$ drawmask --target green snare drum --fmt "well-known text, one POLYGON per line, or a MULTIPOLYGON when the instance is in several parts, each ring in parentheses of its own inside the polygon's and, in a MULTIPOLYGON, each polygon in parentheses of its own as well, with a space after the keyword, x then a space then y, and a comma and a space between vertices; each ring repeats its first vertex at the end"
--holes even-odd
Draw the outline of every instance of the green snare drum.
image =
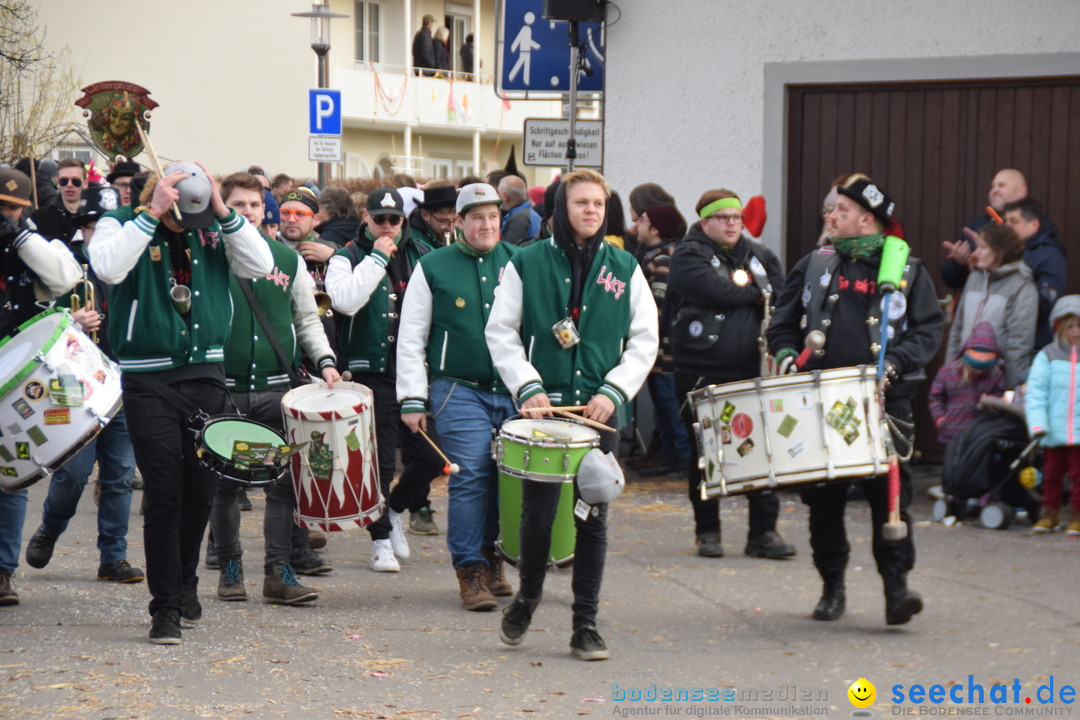
POLYGON ((589 450, 599 446, 599 436, 597 432, 572 421, 553 419, 509 419, 502 426, 493 446, 493 456, 497 463, 499 474, 499 504, 500 538, 497 544, 500 553, 514 565, 520 554, 520 523, 522 507, 522 481, 562 483, 558 509, 553 523, 549 558, 552 564, 561 567, 573 561, 576 533, 573 514, 573 484, 582 459, 589 450))
POLYGON ((197 456, 201 465, 219 478, 247 486, 263 486, 271 484, 285 473, 289 456, 292 449, 281 435, 266 425, 234 415, 220 415, 209 418, 196 435, 197 456))

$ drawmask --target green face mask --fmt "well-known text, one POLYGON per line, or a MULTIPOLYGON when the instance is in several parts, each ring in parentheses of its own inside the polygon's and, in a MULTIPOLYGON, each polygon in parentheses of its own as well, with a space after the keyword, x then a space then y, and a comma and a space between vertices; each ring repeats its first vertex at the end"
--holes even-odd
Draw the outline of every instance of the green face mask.
POLYGON ((832 238, 832 243, 838 252, 844 255, 855 258, 868 257, 880 251, 883 246, 886 235, 882 233, 872 235, 837 237, 832 238))

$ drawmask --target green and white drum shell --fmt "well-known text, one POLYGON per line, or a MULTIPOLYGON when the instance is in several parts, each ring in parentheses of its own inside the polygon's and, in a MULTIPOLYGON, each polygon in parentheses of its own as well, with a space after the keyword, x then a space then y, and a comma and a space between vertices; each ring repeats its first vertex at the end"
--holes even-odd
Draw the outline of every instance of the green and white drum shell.
POLYGON ((548 558, 550 563, 560 568, 573 561, 576 533, 573 513, 574 499, 574 482, 582 460, 588 451, 599 446, 599 433, 570 420, 517 418, 505 421, 493 445, 493 455, 499 471, 499 502, 500 536, 496 546, 504 558, 516 566, 520 553, 520 525, 524 482, 562 483, 557 510, 553 523, 548 558), (533 437, 537 433, 542 433, 545 437, 533 437))
POLYGON ((707 497, 747 493, 770 488, 794 488, 811 484, 884 474, 887 470, 888 456, 882 428, 882 415, 875 369, 866 365, 770 377, 711 386, 688 393, 697 422, 693 425, 699 441, 703 494, 707 497))
POLYGON ((119 369, 78 326, 66 309, 54 309, 38 315, 21 325, 16 333, 0 342, 0 490, 14 491, 28 486, 59 468, 95 437, 121 407, 121 385, 119 369))

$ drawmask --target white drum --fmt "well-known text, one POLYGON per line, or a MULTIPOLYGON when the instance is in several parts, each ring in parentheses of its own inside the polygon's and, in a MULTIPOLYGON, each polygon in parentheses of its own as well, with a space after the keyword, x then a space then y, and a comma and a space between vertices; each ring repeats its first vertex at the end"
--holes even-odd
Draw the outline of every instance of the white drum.
POLYGON ((331 389, 325 383, 315 383, 292 389, 281 399, 287 440, 292 446, 302 446, 291 457, 295 500, 294 518, 302 527, 332 531, 366 527, 382 515, 384 501, 380 490, 372 390, 360 384, 340 380, 331 389))
POLYGON ((96 436, 121 407, 120 370, 78 326, 66 310, 54 309, 33 318, 21 325, 16 333, 0 342, 0 489, 12 491, 23 488, 52 473, 70 459, 96 436))
POLYGON ((694 425, 700 447, 699 467, 703 473, 702 491, 704 497, 749 493, 758 490, 882 474, 887 471, 888 457, 882 430, 882 417, 874 368, 862 366, 764 378, 712 386, 689 393, 697 421, 694 425))

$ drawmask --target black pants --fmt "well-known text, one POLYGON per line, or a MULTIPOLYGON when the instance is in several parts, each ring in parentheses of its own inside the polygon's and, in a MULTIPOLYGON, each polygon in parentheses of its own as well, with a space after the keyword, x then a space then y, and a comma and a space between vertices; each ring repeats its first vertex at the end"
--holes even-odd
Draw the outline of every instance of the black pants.
MULTIPOLYGON (((122 379, 122 396, 137 464, 144 482, 144 544, 147 585, 152 597, 149 606, 150 614, 162 609, 178 609, 182 587, 195 583, 201 543, 206 528, 217 479, 199 464, 195 454, 194 435, 188 428, 189 412, 164 398, 144 382, 146 376, 159 378, 167 373, 124 373, 122 379)), ((223 370, 219 377, 200 377, 167 383, 170 388, 208 415, 215 415, 224 412, 226 392, 223 370)))
MULTIPOLYGON (((810 538, 814 563, 822 577, 826 579, 842 579, 851 552, 844 525, 844 518, 849 483, 838 482, 806 488, 802 492, 802 499, 810 508, 810 538)), ((901 580, 914 565, 915 555, 912 533, 912 520, 907 510, 913 494, 911 473, 907 463, 900 463, 900 515, 908 530, 905 538, 898 541, 886 541, 881 534, 888 517, 888 475, 870 477, 861 481, 870 506, 873 532, 872 549, 879 573, 886 582, 901 580)), ((891 401, 885 408, 889 415, 904 423, 912 422, 912 413, 908 401, 891 401)), ((912 441, 912 437, 894 433, 893 438, 899 452, 906 454, 912 441)))
MULTIPOLYGON (((561 483, 554 483, 523 480, 522 485, 522 510, 520 524, 520 555, 519 559, 520 595, 533 600, 541 597, 549 559, 552 529, 561 493, 561 483)), ((595 625, 607 549, 607 504, 597 504, 584 521, 575 514, 574 518, 576 533, 573 565, 572 590, 574 595, 572 625, 574 629, 586 625, 595 625)), ((605 452, 617 453, 618 437, 616 433, 600 432, 600 448, 605 452)), ((575 482, 574 495, 575 505, 579 497, 575 482)))
MULTIPOLYGON (((383 374, 371 373, 356 373, 352 379, 371 388, 374 399, 380 487, 388 507, 400 512, 410 508, 415 499, 425 494, 432 480, 442 474, 444 462, 419 433, 412 433, 401 420, 394 379, 383 374), (393 493, 389 490, 396 467, 396 451, 400 445, 403 469, 393 493)), ((383 516, 369 526, 368 530, 373 540, 388 539, 390 532, 389 515, 384 512, 383 516)), ((438 439, 433 427, 430 423, 427 434, 438 444, 438 439)))
MULTIPOLYGON (((719 511, 720 505, 719 498, 702 500, 700 490, 701 472, 696 465, 700 452, 697 436, 692 426, 695 421, 693 407, 686 399, 687 393, 694 389, 735 381, 730 378, 700 376, 676 372, 675 377, 675 395, 681 405, 681 416, 687 427, 691 445, 691 457, 687 472, 689 498, 693 508, 697 535, 720 533, 721 527, 719 511)), ((749 524, 748 539, 755 539, 767 532, 775 530, 779 512, 779 498, 771 491, 761 491, 747 494, 749 510, 749 524)))

